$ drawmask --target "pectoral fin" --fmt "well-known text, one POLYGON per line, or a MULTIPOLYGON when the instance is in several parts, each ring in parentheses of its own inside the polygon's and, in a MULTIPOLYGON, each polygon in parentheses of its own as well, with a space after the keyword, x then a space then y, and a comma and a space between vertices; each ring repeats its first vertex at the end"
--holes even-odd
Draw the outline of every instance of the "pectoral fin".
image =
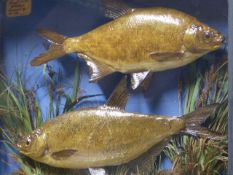
POLYGON ((111 18, 111 19, 115 19, 121 16, 125 15, 134 11, 135 9, 129 7, 129 6, 122 2, 122 0, 102 0, 102 3, 104 7, 105 12, 105 16, 111 18))
POLYGON ((124 76, 119 83, 109 98, 106 104, 108 106, 121 108, 119 109, 125 109, 126 104, 128 100, 129 93, 127 87, 127 78, 128 77, 124 76))
POLYGON ((174 59, 178 59, 182 57, 183 55, 183 53, 181 52, 152 52, 151 54, 150 52, 150 57, 156 61, 159 62, 175 61, 174 60, 174 59))
POLYGON ((153 74, 148 71, 144 71, 146 72, 132 73, 131 76, 131 85, 132 89, 135 89, 139 87, 148 76, 149 78, 149 74, 151 76, 150 74, 153 74))
POLYGON ((77 150, 73 149, 66 149, 68 150, 64 150, 52 153, 51 157, 56 160, 63 160, 68 158, 77 152, 77 150))

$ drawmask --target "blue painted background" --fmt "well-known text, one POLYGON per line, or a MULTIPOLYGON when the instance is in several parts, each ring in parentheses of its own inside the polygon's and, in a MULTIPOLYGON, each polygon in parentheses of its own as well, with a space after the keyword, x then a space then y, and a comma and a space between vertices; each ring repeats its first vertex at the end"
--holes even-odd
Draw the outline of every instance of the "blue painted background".
MULTIPOLYGON (((3 39, 3 58, 1 61, 8 76, 12 77, 16 68, 22 69, 25 72, 28 88, 36 84, 40 84, 43 78, 42 74, 43 66, 37 67, 31 67, 29 63, 31 59, 46 50, 43 39, 36 34, 35 29, 41 27, 50 29, 67 36, 74 36, 81 35, 109 21, 109 19, 105 18, 97 0, 33 0, 33 7, 31 15, 25 17, 5 18, 3 28, 4 32, 3 39)), ((153 114, 175 116, 183 115, 179 109, 178 102, 178 80, 180 76, 184 76, 186 71, 187 67, 161 72, 155 74, 153 81, 148 91, 144 95, 141 91, 136 91, 131 94, 126 110, 130 112, 138 112, 146 114, 153 114)), ((138 7, 149 6, 160 6, 174 8, 188 13, 222 32, 226 37, 227 33, 227 0, 153 0, 133 0, 129 2, 138 7)), ((91 99, 92 103, 84 103, 88 105, 94 105, 103 104, 110 94, 119 79, 119 74, 110 75, 97 84, 89 83, 88 80, 89 76, 87 67, 85 63, 81 60, 81 81, 80 88, 83 89, 85 94, 91 94, 102 93, 106 95, 102 97, 96 97, 91 99)), ((61 68, 64 76, 63 80, 67 85, 67 90, 71 90, 73 78, 76 56, 74 55, 67 55, 57 60, 50 62, 50 65, 61 68)), ((45 117, 45 112, 48 107, 48 103, 45 90, 43 87, 38 90, 40 103, 43 108, 45 117)), ((12 166, 8 166, 0 161, 0 174, 4 174, 12 171, 12 166)), ((8 161, 7 157, 0 153, 2 160, 8 161)), ((165 163, 164 166, 169 168, 169 163, 165 163)))

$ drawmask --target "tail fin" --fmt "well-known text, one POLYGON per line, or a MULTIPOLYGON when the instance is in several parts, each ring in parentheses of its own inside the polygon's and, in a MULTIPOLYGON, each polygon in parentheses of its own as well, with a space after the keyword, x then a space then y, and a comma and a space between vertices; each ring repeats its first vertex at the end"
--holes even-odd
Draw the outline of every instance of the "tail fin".
POLYGON ((57 58, 62 56, 66 54, 66 53, 63 48, 63 44, 66 38, 66 37, 59 34, 58 33, 49 31, 45 29, 38 29, 37 32, 43 37, 48 40, 51 44, 51 45, 48 51, 45 53, 40 54, 40 55, 32 60, 31 63, 32 66, 37 66, 45 63, 49 61, 57 58))
POLYGON ((199 136, 207 138, 214 138, 218 139, 222 137, 218 135, 201 126, 206 120, 207 119, 211 116, 219 105, 220 104, 212 104, 207 106, 196 110, 196 111, 189 113, 183 116, 183 118, 185 122, 185 129, 183 132, 183 133, 195 136, 199 136))

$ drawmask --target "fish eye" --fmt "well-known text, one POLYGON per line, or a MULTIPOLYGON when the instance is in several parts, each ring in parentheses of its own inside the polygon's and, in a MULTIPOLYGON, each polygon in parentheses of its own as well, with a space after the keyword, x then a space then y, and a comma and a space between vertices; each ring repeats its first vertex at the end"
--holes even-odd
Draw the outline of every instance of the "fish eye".
POLYGON ((208 32, 204 32, 204 39, 209 40, 211 37, 212 39, 212 33, 208 32))
POLYGON ((29 146, 31 142, 31 139, 29 138, 28 137, 25 143, 27 147, 28 146, 29 146))

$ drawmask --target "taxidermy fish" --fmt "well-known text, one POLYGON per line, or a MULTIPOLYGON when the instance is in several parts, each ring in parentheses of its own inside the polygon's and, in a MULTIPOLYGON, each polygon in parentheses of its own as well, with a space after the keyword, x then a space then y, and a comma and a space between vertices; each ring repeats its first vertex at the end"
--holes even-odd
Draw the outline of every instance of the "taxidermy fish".
POLYGON ((115 19, 81 36, 69 38, 53 32, 43 29, 37 30, 41 35, 49 40, 52 44, 48 52, 42 54, 32 60, 31 65, 36 66, 70 53, 76 53, 85 60, 90 68, 90 81, 96 81, 114 72, 126 73, 131 75, 132 88, 135 89, 153 72, 162 71, 180 67, 192 62, 208 52, 218 49, 222 45, 224 38, 218 31, 202 23, 195 18, 189 15, 174 9, 162 8, 141 8, 135 9, 127 7, 115 7, 108 4, 106 14, 115 19))
POLYGON ((80 169, 98 167, 114 166, 128 163, 133 160, 136 161, 141 155, 145 154, 153 148, 156 150, 156 156, 160 153, 166 144, 170 137, 176 134, 185 133, 196 135, 203 134, 208 135, 208 131, 200 126, 209 116, 215 109, 217 105, 211 105, 190 113, 179 118, 151 115, 145 115, 137 113, 129 113, 124 111, 128 95, 126 84, 126 79, 124 78, 113 92, 108 101, 104 106, 93 108, 84 108, 77 111, 67 113, 57 117, 48 121, 41 127, 35 130, 30 134, 21 139, 17 144, 18 150, 23 154, 35 160, 55 167, 68 168, 76 168, 80 169))

